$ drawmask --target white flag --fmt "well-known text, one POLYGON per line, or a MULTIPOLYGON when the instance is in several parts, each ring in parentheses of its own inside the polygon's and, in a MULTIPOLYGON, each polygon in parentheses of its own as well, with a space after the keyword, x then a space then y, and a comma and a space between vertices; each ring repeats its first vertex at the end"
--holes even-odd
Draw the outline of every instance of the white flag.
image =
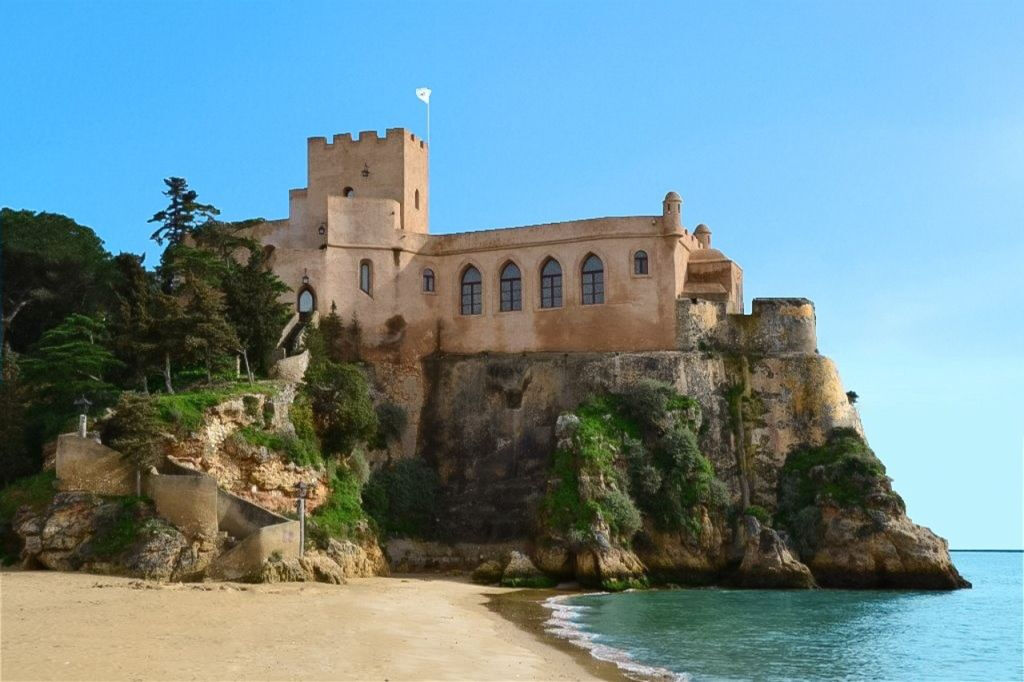
POLYGON ((431 96, 431 90, 428 88, 418 88, 415 92, 417 98, 426 103, 429 104, 430 94, 431 96))

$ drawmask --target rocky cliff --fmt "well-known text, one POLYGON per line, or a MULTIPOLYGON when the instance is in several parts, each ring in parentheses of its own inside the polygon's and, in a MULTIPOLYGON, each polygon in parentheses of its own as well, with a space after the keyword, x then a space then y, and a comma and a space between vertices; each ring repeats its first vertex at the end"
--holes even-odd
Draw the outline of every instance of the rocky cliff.
MULTIPOLYGON (((851 483, 861 489, 855 499, 835 498, 832 487, 803 485, 798 502, 793 502, 791 455, 831 443, 837 433, 868 452, 858 414, 848 398, 833 362, 816 351, 813 304, 802 299, 756 301, 752 315, 729 315, 709 302, 680 301, 678 351, 631 353, 537 353, 514 355, 432 356, 424 364, 426 393, 419 422, 418 453, 439 471, 444 496, 443 541, 504 549, 511 544, 528 548, 535 564, 550 575, 602 580, 646 576, 664 581, 692 583, 725 582, 747 586, 824 586, 953 588, 966 585, 951 563, 945 541, 908 520, 881 467, 869 480, 851 483), (574 436, 556 433, 559 416, 574 411, 590 397, 626 394, 639 382, 659 381, 695 402, 700 416, 690 427, 728 498, 724 511, 702 510, 694 517, 699 529, 687 533, 656 526, 646 514, 626 556, 617 551, 626 545, 609 537, 606 529, 594 528, 594 537, 608 539, 606 548, 581 553, 552 540, 544 523, 544 498, 552 483, 553 461, 560 440, 574 436)), ((813 478, 851 476, 847 468, 818 467, 805 474, 813 478)))

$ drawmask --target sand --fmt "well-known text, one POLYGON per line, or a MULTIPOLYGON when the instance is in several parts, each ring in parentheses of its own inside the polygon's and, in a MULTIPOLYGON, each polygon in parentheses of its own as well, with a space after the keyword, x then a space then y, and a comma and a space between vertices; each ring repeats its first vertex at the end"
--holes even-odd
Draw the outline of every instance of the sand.
POLYGON ((505 591, 453 579, 412 577, 354 579, 344 586, 314 584, 248 585, 211 583, 158 585, 121 578, 72 573, 11 571, 0 573, 0 680, 518 680, 592 680, 599 671, 571 652, 553 646, 487 608, 489 596, 505 591))

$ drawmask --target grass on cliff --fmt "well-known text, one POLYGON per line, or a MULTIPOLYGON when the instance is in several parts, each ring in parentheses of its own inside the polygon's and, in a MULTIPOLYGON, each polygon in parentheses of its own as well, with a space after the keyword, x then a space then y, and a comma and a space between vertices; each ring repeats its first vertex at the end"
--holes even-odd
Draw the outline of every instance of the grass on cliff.
POLYGON ((640 513, 626 491, 627 483, 616 463, 625 438, 638 438, 641 431, 640 425, 622 407, 622 400, 615 396, 597 396, 586 401, 574 412, 581 422, 574 436, 574 448, 556 450, 551 472, 558 483, 548 493, 543 503, 544 514, 548 524, 555 530, 578 542, 586 541, 585 535, 599 516, 607 522, 611 532, 627 543, 641 525, 640 513))
POLYGON ((206 410, 228 400, 247 394, 258 393, 273 395, 277 389, 276 383, 268 382, 261 382, 251 385, 246 382, 236 382, 170 394, 158 394, 153 397, 161 420, 186 432, 192 432, 201 427, 206 410))
POLYGON ((855 430, 847 428, 839 428, 832 431, 824 444, 816 447, 799 447, 790 452, 782 468, 783 479, 790 482, 788 506, 798 508, 814 505, 819 495, 824 495, 840 506, 855 506, 864 504, 873 480, 885 477, 885 467, 855 430), (819 468, 815 472, 812 476, 812 469, 819 468))
POLYGON ((52 470, 47 470, 34 475, 19 479, 0 490, 0 524, 7 524, 12 520, 20 507, 28 505, 33 511, 40 512, 48 506, 56 493, 56 473, 52 470))
POLYGON ((660 527, 669 530, 686 530, 696 535, 702 526, 700 508, 719 509, 728 503, 728 494, 709 460, 700 453, 694 431, 700 425, 700 408, 693 399, 679 394, 670 385, 652 380, 642 380, 621 394, 598 396, 585 401, 575 412, 580 422, 571 448, 560 448, 554 454, 551 472, 556 484, 549 489, 542 506, 544 521, 571 542, 585 542, 597 517, 604 519, 615 539, 626 545, 642 525, 642 512, 660 527))
POLYGON ((330 538, 342 539, 351 537, 357 525, 366 520, 367 516, 363 509, 361 499, 361 484, 356 474, 342 465, 333 474, 330 479, 330 491, 327 499, 307 520, 307 533, 316 545, 325 548, 330 538))

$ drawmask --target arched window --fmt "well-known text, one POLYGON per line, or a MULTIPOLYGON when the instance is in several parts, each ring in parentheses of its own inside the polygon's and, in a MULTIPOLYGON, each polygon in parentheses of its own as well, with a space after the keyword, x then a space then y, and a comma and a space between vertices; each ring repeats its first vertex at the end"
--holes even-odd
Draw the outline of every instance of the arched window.
POLYGON ((518 267, 514 263, 510 262, 505 265, 501 272, 500 279, 500 296, 501 294, 500 307, 501 311, 522 311, 522 290, 521 273, 518 267))
POLYGON ((478 315, 482 313, 482 280, 480 272, 474 266, 468 266, 464 272, 461 279, 461 305, 460 309, 462 315, 478 315))
POLYGON ((649 274, 649 262, 647 253, 642 250, 637 250, 634 255, 634 275, 645 275, 649 274))
POLYGON ((562 270, 558 261, 553 258, 549 258, 544 264, 541 271, 541 308, 554 308, 561 307, 563 303, 562 284, 562 270))
POLYGON ((298 307, 298 312, 301 314, 314 312, 315 306, 315 297, 311 289, 307 287, 302 289, 299 294, 297 303, 298 307))
POLYGON ((360 261, 359 276, 359 285, 361 290, 368 295, 372 295, 372 264, 367 260, 360 261))
POLYGON ((585 259, 582 269, 582 303, 586 305, 599 304, 604 303, 604 276, 603 264, 601 260, 598 256, 591 254, 585 259))
POLYGON ((431 293, 435 291, 435 279, 434 270, 428 268, 423 271, 423 278, 422 287, 423 292, 427 292, 431 293))
POLYGON ((355 190, 351 187, 345 187, 343 191, 343 195, 344 197, 351 198, 355 196, 355 190))
POLYGON ((414 198, 415 208, 418 210, 420 207, 420 193, 418 189, 415 190, 414 198))

